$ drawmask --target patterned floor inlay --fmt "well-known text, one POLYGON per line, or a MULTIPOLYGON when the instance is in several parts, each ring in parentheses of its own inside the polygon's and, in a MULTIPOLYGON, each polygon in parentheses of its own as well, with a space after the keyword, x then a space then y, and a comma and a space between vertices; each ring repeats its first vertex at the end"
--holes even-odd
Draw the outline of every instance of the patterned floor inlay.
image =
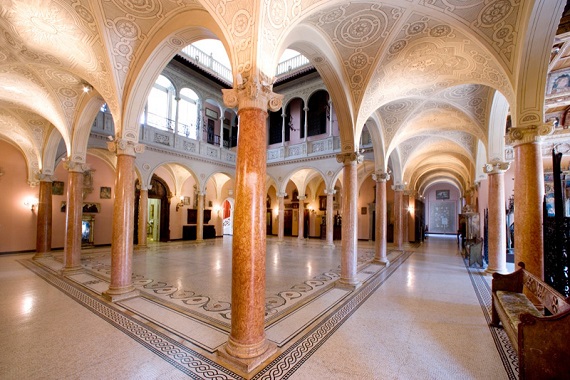
POLYGON ((501 328, 497 328, 490 325, 491 319, 492 295, 490 283, 491 279, 482 269, 478 269, 470 268, 466 260, 465 264, 468 271, 474 289, 477 296, 494 341, 506 371, 509 379, 517 380, 519 377, 518 356, 516 351, 513 347, 505 331, 501 328))
MULTIPOLYGON (((90 272, 62 276, 59 272, 61 265, 55 258, 47 258, 39 261, 18 260, 25 266, 73 299, 113 325, 187 375, 196 378, 235 379, 243 377, 216 362, 215 350, 227 341, 227 333, 216 325, 199 320, 146 296, 131 299, 114 304, 95 296, 108 288, 108 282, 90 272)), ((286 379, 303 364, 384 281, 413 253, 398 251, 389 256, 391 264, 388 268, 380 265, 361 263, 364 284, 356 290, 350 291, 331 286, 271 323, 267 329, 267 336, 283 350, 281 354, 252 378, 259 379, 286 379)), ((310 279, 306 285, 314 287, 316 279, 310 279)), ((94 252, 93 257, 98 256, 102 252, 94 252)))

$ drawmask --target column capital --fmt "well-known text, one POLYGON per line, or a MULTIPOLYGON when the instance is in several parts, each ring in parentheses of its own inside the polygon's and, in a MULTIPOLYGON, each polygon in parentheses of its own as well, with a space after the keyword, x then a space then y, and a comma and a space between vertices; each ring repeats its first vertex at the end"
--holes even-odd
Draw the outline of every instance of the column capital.
POLYGON ((396 184, 392 186, 392 189, 395 191, 399 192, 403 192, 405 189, 405 185, 403 184, 396 184))
POLYGON ((137 153, 143 153, 145 149, 145 145, 136 143, 136 142, 122 138, 117 138, 107 142, 107 146, 109 151, 118 155, 123 155, 136 156, 137 153))
POLYGON ((336 190, 334 189, 325 189, 324 192, 326 195, 332 195, 336 194, 336 190))
POLYGON ((298 198, 301 202, 302 201, 306 200, 306 196, 304 195, 299 195, 298 198))
POLYGON ((554 131, 554 126, 551 124, 543 124, 539 126, 534 125, 529 127, 523 128, 522 127, 512 128, 508 133, 506 137, 506 144, 516 146, 518 145, 537 142, 541 142, 544 136, 551 135, 554 131))
POLYGON ((277 197, 283 198, 287 196, 287 193, 285 192, 278 192, 276 193, 277 197))
POLYGON ((64 161, 64 167, 67 171, 72 172, 82 173, 86 171, 90 170, 90 168, 88 164, 81 162, 69 160, 65 160, 67 161, 64 161))
POLYGON ((237 80, 237 88, 227 89, 222 89, 224 104, 229 107, 238 107, 238 110, 246 108, 256 108, 267 112, 268 108, 271 111, 277 111, 282 108, 282 103, 283 95, 272 92, 273 82, 269 77, 262 73, 253 73, 249 72, 242 75, 238 75, 237 80))
POLYGON ((483 170, 487 175, 494 174, 503 173, 508 170, 510 166, 510 162, 493 161, 484 165, 483 170))
POLYGON ((337 154, 336 159, 338 163, 342 163, 346 165, 350 164, 352 161, 356 161, 357 164, 362 162, 363 160, 363 156, 357 152, 346 152, 348 153, 343 153, 337 154))
POLYGON ((55 178, 54 178, 53 174, 41 173, 43 172, 38 172, 36 175, 37 180, 41 182, 53 182, 55 178))
POLYGON ((390 180, 390 178, 391 178, 389 173, 382 171, 376 171, 373 175, 372 173, 372 177, 375 182, 386 182, 390 180))

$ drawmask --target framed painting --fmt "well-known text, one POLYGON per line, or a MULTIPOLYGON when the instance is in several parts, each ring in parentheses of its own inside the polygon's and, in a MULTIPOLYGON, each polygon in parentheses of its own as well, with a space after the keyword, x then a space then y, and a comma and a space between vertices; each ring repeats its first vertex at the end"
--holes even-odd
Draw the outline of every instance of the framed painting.
POLYGON ((566 69, 564 70, 560 70, 556 72, 549 74, 548 78, 547 95, 551 95, 556 96, 556 95, 570 92, 570 69, 566 69))
POLYGON ((111 187, 100 187, 100 198, 103 199, 111 199, 111 187))
POLYGON ((436 190, 436 200, 446 200, 450 198, 450 190, 436 190))
POLYGON ((63 195, 64 187, 64 182, 62 181, 53 181, 52 184, 52 195, 63 195))

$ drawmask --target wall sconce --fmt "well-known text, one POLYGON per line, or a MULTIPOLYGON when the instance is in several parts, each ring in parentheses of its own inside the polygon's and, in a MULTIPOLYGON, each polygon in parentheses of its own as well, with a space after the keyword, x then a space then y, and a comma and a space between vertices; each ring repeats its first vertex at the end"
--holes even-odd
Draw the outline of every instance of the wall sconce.
POLYGON ((273 211, 276 216, 280 215, 279 214, 279 207, 274 207, 273 211))
POLYGON ((221 210, 221 206, 219 205, 215 205, 213 208, 214 212, 219 216, 219 214, 221 210))
POLYGON ((411 214, 414 214, 414 206, 409 206, 408 208, 408 212, 411 214))
POLYGON ((32 213, 35 212, 35 207, 38 205, 39 201, 37 198, 31 197, 29 197, 24 200, 24 204, 26 207, 30 207, 32 213))
POLYGON ((83 92, 85 93, 89 93, 93 88, 90 84, 86 83, 84 83, 83 86, 83 92))
POLYGON ((180 201, 177 205, 176 203, 176 212, 178 212, 180 208, 184 206, 184 196, 180 196, 180 201))

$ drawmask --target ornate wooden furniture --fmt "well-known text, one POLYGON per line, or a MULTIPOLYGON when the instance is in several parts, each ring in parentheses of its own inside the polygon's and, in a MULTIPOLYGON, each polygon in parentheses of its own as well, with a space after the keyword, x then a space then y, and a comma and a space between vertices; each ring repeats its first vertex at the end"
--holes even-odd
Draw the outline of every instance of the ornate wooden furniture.
POLYGON ((510 274, 504 275, 497 273, 493 273, 492 290, 492 325, 497 326, 501 324, 518 353, 519 363, 520 379, 555 379, 570 378, 570 299, 563 297, 551 287, 526 270, 522 261, 518 270, 510 274), (525 293, 534 295, 552 315, 547 316, 536 308, 523 292, 523 288, 525 293))

